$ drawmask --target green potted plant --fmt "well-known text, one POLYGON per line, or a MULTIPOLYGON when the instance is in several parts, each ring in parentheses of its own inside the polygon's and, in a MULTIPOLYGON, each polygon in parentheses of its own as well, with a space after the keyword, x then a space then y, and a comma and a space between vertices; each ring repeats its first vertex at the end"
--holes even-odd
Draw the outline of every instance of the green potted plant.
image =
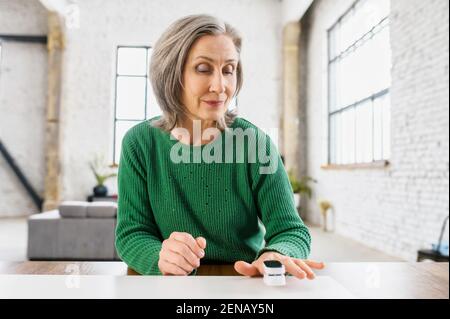
POLYGON ((89 163, 91 170, 93 173, 97 182, 97 185, 93 189, 94 196, 99 197, 103 197, 107 196, 108 190, 104 184, 107 179, 118 175, 107 170, 108 166, 105 163, 102 157, 97 156, 94 161, 89 163))
POLYGON ((294 194, 294 199, 296 207, 297 208, 301 207, 300 206, 300 202, 301 194, 306 194, 310 199, 312 195, 312 190, 309 184, 311 182, 317 183, 317 181, 311 177, 307 176, 303 176, 299 179, 297 179, 293 171, 291 169, 288 173, 289 180, 294 194))

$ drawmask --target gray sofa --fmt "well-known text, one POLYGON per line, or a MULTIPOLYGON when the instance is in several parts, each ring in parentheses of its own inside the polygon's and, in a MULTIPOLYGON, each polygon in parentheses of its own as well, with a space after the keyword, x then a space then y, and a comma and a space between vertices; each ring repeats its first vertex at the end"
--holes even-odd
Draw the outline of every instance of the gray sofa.
POLYGON ((67 201, 60 204, 58 209, 30 216, 28 220, 28 237, 27 256, 29 260, 120 260, 115 249, 115 234, 117 207, 117 203, 111 202, 81 202, 67 201))

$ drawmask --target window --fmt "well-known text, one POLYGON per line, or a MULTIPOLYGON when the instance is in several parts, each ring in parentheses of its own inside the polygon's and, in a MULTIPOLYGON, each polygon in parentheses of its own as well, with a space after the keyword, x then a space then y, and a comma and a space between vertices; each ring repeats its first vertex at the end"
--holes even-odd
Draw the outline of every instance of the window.
POLYGON ((389 29, 389 0, 358 0, 328 31, 328 122, 329 126, 328 151, 328 164, 345 164, 370 163, 382 160, 387 160, 390 156, 390 100, 389 93, 390 83, 391 59, 389 29))
POLYGON ((114 164, 118 164, 120 157, 122 140, 126 132, 137 123, 161 114, 160 109, 156 102, 149 80, 149 69, 151 54, 151 48, 142 46, 119 46, 117 49, 115 109, 114 128, 113 155, 114 164))

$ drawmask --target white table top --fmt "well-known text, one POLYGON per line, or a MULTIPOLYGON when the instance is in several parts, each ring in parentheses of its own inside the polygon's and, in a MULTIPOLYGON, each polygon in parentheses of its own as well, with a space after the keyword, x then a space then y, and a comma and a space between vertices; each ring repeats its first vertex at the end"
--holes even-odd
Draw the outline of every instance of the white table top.
POLYGON ((335 298, 342 299, 355 297, 348 290, 335 280, 328 276, 318 276, 313 280, 300 280, 291 276, 286 277, 286 286, 273 287, 265 285, 261 277, 254 278, 237 276, 125 276, 99 275, 20 275, 0 275, 0 299, 8 298, 39 299, 77 299, 81 298, 108 299, 118 298, 123 299, 131 298, 140 299, 299 299, 322 298, 335 298))

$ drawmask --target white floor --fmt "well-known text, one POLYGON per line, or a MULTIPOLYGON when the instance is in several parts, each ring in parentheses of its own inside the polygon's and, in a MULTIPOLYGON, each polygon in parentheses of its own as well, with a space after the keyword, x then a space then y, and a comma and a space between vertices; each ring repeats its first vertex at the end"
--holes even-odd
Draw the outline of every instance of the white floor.
MULTIPOLYGON (((312 237, 312 243, 310 259, 328 262, 345 262, 354 261, 358 262, 371 261, 399 261, 402 259, 387 255, 382 252, 375 250, 350 239, 331 233, 325 233, 318 227, 309 225, 312 237)), ((27 225, 26 218, 0 218, 0 261, 22 261, 26 260, 27 235, 27 225)))
POLYGON ((27 234, 27 218, 0 218, 0 261, 21 261, 26 260, 27 234))
POLYGON ((316 226, 308 225, 312 237, 311 252, 309 259, 328 262, 374 262, 397 261, 405 261, 397 257, 388 255, 378 250, 366 246, 354 240, 329 232, 324 232, 320 227, 316 226))

